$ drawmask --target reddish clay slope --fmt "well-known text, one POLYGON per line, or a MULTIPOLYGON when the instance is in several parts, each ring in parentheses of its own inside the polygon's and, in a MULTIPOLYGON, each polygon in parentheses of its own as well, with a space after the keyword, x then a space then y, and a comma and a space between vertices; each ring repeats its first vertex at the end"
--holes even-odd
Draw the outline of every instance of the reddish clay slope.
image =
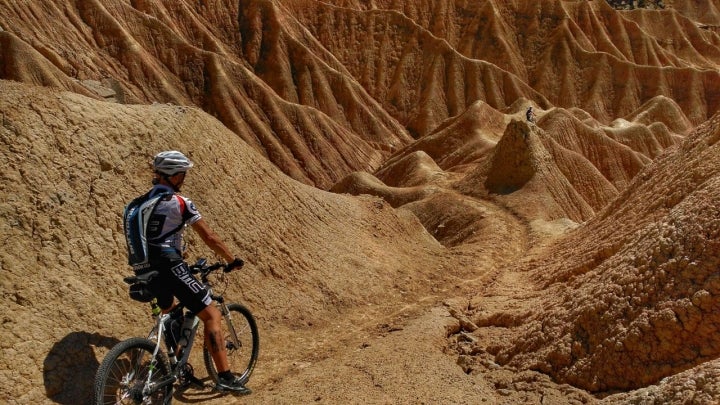
POLYGON ((449 118, 442 123, 431 133, 421 138, 399 151, 388 159, 378 170, 380 172, 385 171, 387 167, 393 165, 395 161, 411 153, 422 151, 429 155, 442 169, 458 171, 462 165, 472 167, 474 162, 483 158, 501 137, 510 118, 482 101, 478 101, 457 116, 449 118))
POLYGON ((702 29, 674 10, 618 12, 601 1, 587 2, 456 2, 374 2, 338 1, 339 8, 326 2, 289 0, 246 0, 230 3, 212 0, 202 2, 145 0, 127 3, 114 0, 74 1, 52 5, 38 0, 0 4, 0 24, 3 28, 2 77, 88 93, 73 80, 103 82, 119 101, 134 103, 166 102, 199 106, 216 117, 292 177, 325 188, 353 170, 374 170, 390 152, 410 142, 406 127, 416 138, 433 132, 448 118, 460 114, 479 100, 499 110, 523 97, 546 109, 554 105, 583 109, 604 123, 629 114, 658 95, 672 98, 690 122, 697 125, 720 108, 717 33, 702 29))
POLYGON ((564 148, 576 152, 583 156, 605 176, 614 186, 618 190, 623 190, 631 180, 649 160, 630 148, 608 137, 602 129, 588 126, 581 122, 566 110, 556 109, 547 113, 539 124, 544 129, 548 136, 564 148))
MULTIPOLYGON (((588 220, 626 188, 639 171, 655 157, 678 143, 682 136, 671 132, 661 120, 649 125, 619 119, 610 127, 601 125, 595 120, 585 117, 582 121, 570 111, 557 108, 547 111, 539 111, 540 117, 536 125, 518 121, 511 125, 505 124, 523 114, 504 114, 479 101, 460 115, 447 120, 433 133, 420 138, 388 159, 372 176, 366 173, 353 173, 335 185, 331 191, 355 194, 371 194, 383 197, 395 207, 421 200, 443 189, 451 189, 469 197, 496 200, 527 221, 553 221, 565 218, 580 222, 588 220)), ((680 123, 687 122, 677 106, 661 97, 634 112, 634 119, 652 121, 653 117, 678 118, 676 128, 683 129, 680 123)))
POLYGON ((549 221, 561 218, 568 218, 579 223, 593 216, 598 204, 612 197, 615 192, 612 187, 588 161, 573 153, 568 153, 548 138, 545 132, 522 121, 513 121, 508 126, 503 136, 496 146, 491 160, 488 165, 468 174, 464 180, 458 184, 458 188, 472 195, 478 195, 478 191, 473 191, 470 187, 477 184, 478 180, 484 178, 484 187, 489 196, 494 196, 506 206, 528 220, 539 219, 549 221), (602 197, 588 201, 579 189, 602 197))
POLYGON ((63 65, 67 63, 53 51, 41 43, 36 43, 35 47, 20 39, 13 33, 0 30, 0 68, 0 77, 6 79, 37 84, 43 86, 64 88, 91 97, 93 93, 68 77, 66 72, 71 67, 63 65))
MULTIPOLYGON (((677 118, 676 128, 683 129, 681 123, 687 121, 674 104, 662 98, 641 107, 629 118, 654 123, 649 126, 621 119, 609 128, 586 116, 584 122, 567 110, 557 108, 540 112, 537 124, 510 131, 506 124, 523 113, 504 114, 481 102, 476 103, 461 114, 447 120, 433 133, 419 139, 390 158, 378 169, 373 185, 379 179, 389 186, 402 187, 429 185, 455 189, 465 195, 482 198, 500 198, 512 207, 517 207, 517 213, 529 220, 541 218, 551 220, 565 217, 580 221, 586 220, 612 200, 652 158, 678 143, 681 136, 670 131, 662 121, 653 121, 654 117, 665 117, 667 122, 677 118), (543 205, 547 212, 526 209, 538 206, 529 202, 551 189, 553 197, 543 205), (539 188, 535 181, 542 178, 550 182, 539 188), (547 190, 547 184, 555 184, 547 190)), ((372 193, 373 186, 369 183, 351 186, 353 179, 364 182, 365 176, 352 176, 334 187, 335 191, 372 193)), ((527 104, 526 100, 509 108, 510 112, 527 104)), ((388 196, 388 191, 378 189, 377 195, 388 196)), ((392 201, 408 201, 393 197, 392 201)))
POLYGON ((478 99, 497 109, 505 108, 521 97, 533 100, 543 106, 548 106, 546 98, 532 89, 519 77, 481 59, 469 59, 461 54, 446 41, 419 26, 412 16, 389 10, 361 11, 331 6, 323 2, 308 3, 303 1, 290 1, 287 6, 294 6, 292 12, 348 69, 372 95, 416 137, 428 134, 442 121, 463 111, 478 99))
POLYGON ((720 1, 716 0, 673 0, 668 7, 676 10, 691 19, 716 28, 720 27, 720 1))
MULTIPOLYGON (((674 98, 696 126, 720 109, 720 75, 717 71, 720 53, 720 36, 700 28, 673 10, 652 11, 642 10, 646 18, 636 17, 640 23, 611 8, 603 1, 558 2, 554 1, 510 2, 489 0, 481 2, 411 2, 375 1, 371 10, 359 15, 347 9, 327 10, 325 3, 308 9, 308 2, 293 1, 289 4, 299 4, 294 11, 312 31, 343 63, 384 106, 395 114, 396 102, 385 89, 404 87, 409 95, 421 95, 444 88, 447 95, 441 99, 452 116, 458 100, 457 84, 471 81, 442 55, 432 43, 419 42, 420 50, 412 42, 408 45, 391 39, 407 31, 415 39, 424 30, 467 58, 489 62, 507 71, 540 93, 553 105, 564 107, 581 107, 605 123, 629 113, 651 98, 662 95, 674 98), (362 27, 384 45, 373 47, 357 47, 350 40, 360 35, 337 35, 337 28, 330 31, 325 22, 338 21, 331 27, 362 27), (431 81, 427 76, 438 63, 447 67, 431 81), (413 55, 419 52, 424 54, 428 64, 413 62, 413 55), (400 76, 373 72, 402 72, 415 69, 400 76), (398 79, 419 76, 424 80, 419 82, 398 79), (402 19, 412 20, 418 26, 404 26, 402 19), (367 72, 368 65, 385 67, 367 72), (390 87, 380 81, 395 78, 390 87), (671 38, 661 29, 671 27, 671 38)), ((365 2, 335 1, 344 6, 363 11, 371 7, 365 2)), ((494 81, 500 90, 505 83, 494 81)))

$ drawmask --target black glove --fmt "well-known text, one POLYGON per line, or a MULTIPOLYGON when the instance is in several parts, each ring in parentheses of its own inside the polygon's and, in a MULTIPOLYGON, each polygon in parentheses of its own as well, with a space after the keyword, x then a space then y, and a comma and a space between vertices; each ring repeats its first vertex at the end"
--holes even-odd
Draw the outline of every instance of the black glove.
POLYGON ((239 258, 235 258, 234 260, 226 265, 223 272, 227 273, 231 271, 236 268, 242 268, 244 264, 243 260, 239 258))

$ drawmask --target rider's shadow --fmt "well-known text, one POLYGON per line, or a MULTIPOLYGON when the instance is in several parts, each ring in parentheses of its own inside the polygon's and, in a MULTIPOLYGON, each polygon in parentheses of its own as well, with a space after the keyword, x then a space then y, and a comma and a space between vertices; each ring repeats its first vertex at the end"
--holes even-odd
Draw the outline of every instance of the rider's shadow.
POLYGON ((119 342, 118 339, 85 332, 72 332, 53 345, 44 362, 43 378, 47 397, 59 404, 70 405, 92 403, 92 394, 95 375, 104 354, 119 342), (96 352, 102 352, 99 358, 96 352))

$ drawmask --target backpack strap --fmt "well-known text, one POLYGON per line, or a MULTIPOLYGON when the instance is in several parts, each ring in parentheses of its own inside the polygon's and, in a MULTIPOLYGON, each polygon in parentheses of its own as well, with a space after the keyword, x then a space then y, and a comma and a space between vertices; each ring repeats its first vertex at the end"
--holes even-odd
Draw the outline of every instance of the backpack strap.
MULTIPOLYGON (((175 197, 177 198, 180 207, 180 211, 181 215, 185 212, 186 208, 186 204, 184 200, 181 196, 177 195, 173 192, 166 192, 161 196, 161 200, 162 199, 166 198, 169 194, 170 198, 175 197)), ((156 241, 164 239, 171 235, 176 233, 185 227, 184 221, 175 228, 153 239, 153 241, 156 241)), ((154 213, 154 211, 157 206, 152 209, 154 213)))

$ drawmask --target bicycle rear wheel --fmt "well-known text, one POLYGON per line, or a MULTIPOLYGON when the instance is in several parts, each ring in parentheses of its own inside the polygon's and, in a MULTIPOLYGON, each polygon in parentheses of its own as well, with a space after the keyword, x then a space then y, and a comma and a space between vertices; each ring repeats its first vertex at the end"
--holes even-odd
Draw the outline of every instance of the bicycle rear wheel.
MULTIPOLYGON (((245 384, 248 380, 255 367, 259 353, 259 336, 257 326, 254 318, 249 310, 241 304, 228 304, 229 314, 225 317, 221 323, 222 333, 224 343, 231 371, 245 384), (237 343, 234 341, 232 332, 233 328, 237 337, 237 343)), ((207 347, 204 347, 203 354, 206 368, 210 376, 214 381, 218 382, 218 374, 216 369, 210 352, 207 347)))
POLYGON ((119 343, 108 352, 99 367, 96 375, 94 388, 95 405, 114 404, 165 404, 170 403, 172 391, 172 383, 148 396, 143 395, 143 390, 146 386, 151 371, 153 373, 149 383, 157 383, 170 377, 171 369, 167 357, 161 350, 153 361, 152 355, 156 346, 155 342, 142 338, 132 338, 119 343))

